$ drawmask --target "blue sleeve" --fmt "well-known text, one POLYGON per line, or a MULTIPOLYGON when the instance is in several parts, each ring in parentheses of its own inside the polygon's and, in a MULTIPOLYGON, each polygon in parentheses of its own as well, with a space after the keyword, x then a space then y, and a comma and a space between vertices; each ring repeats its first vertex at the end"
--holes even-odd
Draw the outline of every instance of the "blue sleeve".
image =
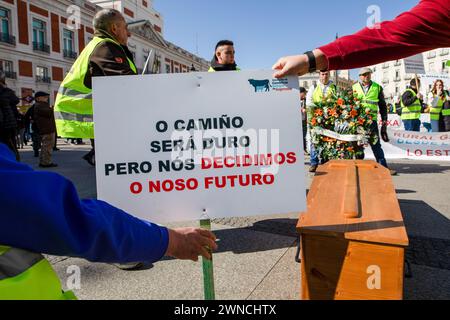
POLYGON ((117 263, 140 262, 155 262, 163 257, 168 247, 168 229, 138 219, 104 202, 95 200, 87 200, 81 201, 73 184, 68 180, 57 174, 46 172, 37 172, 28 166, 16 162, 13 155, 4 144, 0 144, 0 244, 29 250, 35 252, 47 254, 83 258, 93 262, 117 263))

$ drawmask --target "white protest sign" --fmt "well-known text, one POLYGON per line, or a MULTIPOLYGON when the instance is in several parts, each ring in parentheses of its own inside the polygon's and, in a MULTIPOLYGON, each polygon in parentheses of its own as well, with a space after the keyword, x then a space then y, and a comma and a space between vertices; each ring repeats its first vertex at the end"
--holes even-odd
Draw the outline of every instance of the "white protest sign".
POLYGON ((305 180, 301 122, 299 118, 299 103, 298 78, 292 77, 278 80, 272 78, 272 71, 256 71, 252 72, 225 72, 95 78, 93 91, 96 146, 97 184, 98 197, 138 217, 159 223, 198 220, 206 208, 210 218, 298 212, 306 209, 305 180))
POLYGON ((444 89, 450 88, 450 75, 446 74, 426 74, 420 76, 421 86, 421 93, 426 97, 431 91, 434 84, 436 80, 442 80, 444 84, 444 89))
POLYGON ((417 54, 417 55, 409 57, 405 59, 404 58, 405 72, 407 74, 425 74, 425 68, 424 63, 423 54, 417 54))
MULTIPOLYGON (((389 143, 382 142, 382 147, 385 153, 386 159, 408 159, 417 160, 440 161, 450 161, 450 132, 436 133, 412 132, 388 128, 388 134, 390 139, 389 143)), ((366 150, 366 154, 368 158, 374 158, 369 146, 366 150)))

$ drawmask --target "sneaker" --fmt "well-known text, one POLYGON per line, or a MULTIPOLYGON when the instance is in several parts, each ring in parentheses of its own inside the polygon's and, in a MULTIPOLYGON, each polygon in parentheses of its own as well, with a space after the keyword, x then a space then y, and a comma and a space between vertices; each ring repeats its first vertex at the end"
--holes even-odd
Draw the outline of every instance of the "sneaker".
POLYGON ((310 165, 309 172, 311 173, 315 173, 317 171, 318 167, 318 165, 312 165, 311 167, 310 165))
POLYGON ((58 167, 58 165, 54 163, 50 163, 52 164, 46 165, 39 164, 39 167, 42 168, 54 168, 58 167))
POLYGON ((60 149, 58 148, 53 148, 53 151, 60 151, 60 149))
POLYGON ((144 263, 142 262, 138 262, 136 263, 118 264, 112 264, 116 267, 120 269, 125 271, 129 271, 138 270, 144 267, 144 263))
POLYGON ((396 170, 390 169, 389 169, 391 176, 397 176, 398 174, 396 170))

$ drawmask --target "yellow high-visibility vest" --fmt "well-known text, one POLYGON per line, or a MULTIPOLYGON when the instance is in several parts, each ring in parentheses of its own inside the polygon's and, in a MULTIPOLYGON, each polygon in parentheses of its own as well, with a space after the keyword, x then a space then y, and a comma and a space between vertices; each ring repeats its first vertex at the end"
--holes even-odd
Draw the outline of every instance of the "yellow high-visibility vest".
POLYGON ((72 291, 63 292, 59 278, 48 261, 40 254, 30 252, 25 250, 13 248, 5 246, 0 246, 0 300, 77 300, 72 291))
MULTIPOLYGON (((92 98, 92 89, 86 87, 84 83, 85 77, 88 71, 90 58, 93 53, 99 44, 106 42, 111 42, 121 47, 119 43, 109 38, 94 37, 82 52, 61 84, 55 102, 55 119, 58 136, 65 138, 73 138, 94 139, 93 105, 92 98)), ((137 69, 134 63, 127 57, 130 68, 137 74, 137 69)))
POLYGON ((377 119, 379 110, 379 97, 382 87, 378 84, 373 82, 368 92, 365 93, 360 83, 356 83, 353 87, 354 97, 358 98, 361 102, 361 104, 365 109, 369 108, 371 110, 371 114, 374 119, 377 119))
POLYGON ((421 114, 422 106, 419 99, 417 98, 417 94, 411 89, 407 89, 406 93, 407 92, 411 92, 414 96, 416 98, 413 104, 409 106, 405 106, 402 99, 401 103, 402 111, 401 119, 404 120, 415 120, 420 119, 421 114))

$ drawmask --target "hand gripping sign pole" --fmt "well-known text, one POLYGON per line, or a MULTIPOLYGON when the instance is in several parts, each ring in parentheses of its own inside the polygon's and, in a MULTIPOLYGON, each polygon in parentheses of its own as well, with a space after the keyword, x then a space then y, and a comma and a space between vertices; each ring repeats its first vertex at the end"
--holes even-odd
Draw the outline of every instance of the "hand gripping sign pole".
MULTIPOLYGON (((203 268, 204 290, 204 294, 205 300, 215 300, 214 276, 213 270, 213 266, 212 249, 208 247, 206 248, 211 255, 211 261, 203 257, 202 260, 203 268)), ((200 219, 200 227, 206 230, 211 231, 211 220, 207 214, 207 210, 205 208, 202 215, 200 219)))

